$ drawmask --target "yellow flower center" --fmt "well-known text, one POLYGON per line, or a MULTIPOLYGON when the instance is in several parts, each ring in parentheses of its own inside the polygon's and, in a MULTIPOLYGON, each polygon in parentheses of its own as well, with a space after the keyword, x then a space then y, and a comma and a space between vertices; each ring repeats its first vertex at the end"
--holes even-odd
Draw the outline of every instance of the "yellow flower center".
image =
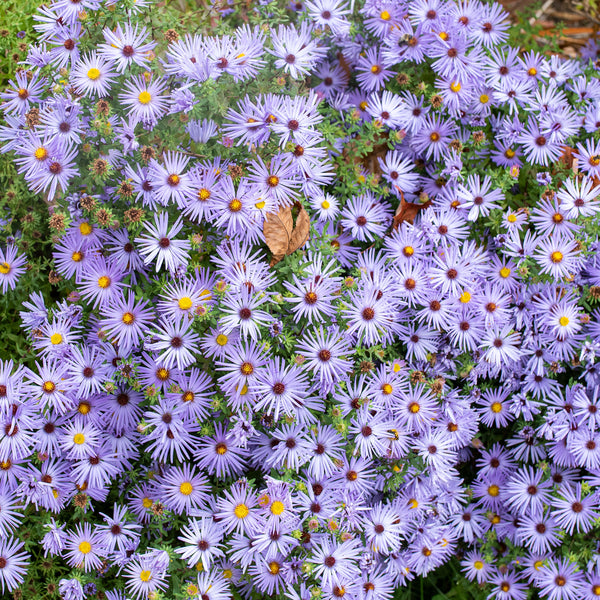
POLYGON ((383 384, 381 389, 382 389, 383 394, 388 395, 389 395, 393 392, 393 388, 391 384, 387 383, 386 383, 384 384, 383 384))
POLYGON ((471 294, 467 291, 465 291, 461 294, 460 298, 460 302, 465 304, 470 302, 471 298, 471 294))
POLYGON ((198 193, 198 196, 200 200, 205 201, 209 199, 211 195, 211 192, 207 189, 205 188, 201 188, 198 193))
POLYGON ((363 102, 360 102, 359 106, 362 111, 365 111, 367 109, 368 105, 369 104, 365 101, 361 101, 363 102))
POLYGON ((378 65, 373 65, 370 70, 374 74, 379 74, 381 71, 382 70, 380 66, 378 65))
POLYGON ((429 137, 431 141, 435 142, 439 141, 440 137, 439 133, 435 132, 432 132, 429 137))
POLYGON ((278 574, 280 569, 280 564, 275 561, 273 561, 269 563, 269 570, 271 574, 276 575, 278 574))
POLYGON ((413 402, 409 405, 409 409, 411 413, 415 414, 419 412, 420 410, 420 406, 417 402, 413 402))
POLYGON ((239 519, 242 519, 247 517, 249 515, 249 511, 248 507, 244 504, 239 504, 235 507, 234 511, 234 515, 239 519))
POLYGON ((511 272, 510 268, 506 267, 502 267, 499 272, 499 273, 502 278, 508 278, 511 272))
POLYGON ((81 402, 78 406, 78 412, 81 414, 85 415, 89 413, 91 409, 91 406, 86 402, 81 402))
POLYGON ((510 159, 514 157, 516 153, 512 148, 507 148, 504 153, 505 157, 510 159))
POLYGON ((56 389, 56 385, 51 381, 45 381, 42 386, 43 391, 47 393, 52 393, 56 389))
POLYGON ((127 312, 123 314, 122 319, 123 323, 127 325, 131 325, 135 320, 135 318, 134 314, 130 312, 127 312))
POLYGON ((8 274, 10 272, 11 268, 11 267, 7 262, 3 262, 1 263, 0 264, 0 273, 4 274, 8 274))
POLYGON ((179 299, 178 304, 179 308, 182 310, 189 310, 192 306, 193 304, 192 299, 186 296, 179 299))
POLYGON ((77 251, 76 251, 72 253, 72 258, 73 262, 81 262, 83 259, 83 255, 81 252, 77 251))
MULTIPOLYGON (((543 561, 539 560, 534 563, 534 567, 537 571, 538 570, 543 566, 543 561)), ((600 586, 599 588, 599 593, 600 591, 600 586)))
POLYGON ((187 594, 191 597, 199 595, 199 588, 194 584, 189 584, 186 589, 187 594))
POLYGON ((439 37, 443 40, 446 41, 448 38, 449 37, 447 33, 443 31, 439 33, 439 37))
POLYGON ((419 505, 419 504, 417 500, 413 498, 413 499, 410 500, 408 504, 411 509, 416 509, 419 505))
POLYGON ((241 391, 240 390, 240 395, 243 396, 247 394, 248 392, 248 386, 245 384, 244 384, 241 391))
POLYGON ((142 570, 140 573, 140 577, 141 581, 146 582, 150 581, 152 578, 152 576, 151 571, 147 570, 142 570))
POLYGON ((219 334, 216 339, 216 343, 220 346, 222 346, 226 345, 228 341, 228 337, 227 336, 223 334, 219 334))
POLYGON ((181 484, 179 490, 180 488, 180 493, 184 495, 185 496, 189 496, 193 491, 193 487, 191 483, 186 481, 181 484))
POLYGON ((559 320, 560 325, 564 327, 566 327, 569 323, 570 322, 567 316, 562 316, 559 320))
POLYGON ((144 508, 148 509, 152 507, 153 503, 153 502, 150 498, 146 497, 144 497, 142 501, 142 504, 144 508))
POLYGON ((111 281, 110 277, 106 276, 101 276, 98 280, 98 286, 103 289, 107 288, 110 285, 111 281))
POLYGON ((491 409, 493 413, 500 413, 502 410, 502 404, 499 402, 495 402, 491 404, 491 409))
POLYGON ((86 541, 82 541, 79 545, 78 547, 79 551, 83 554, 87 554, 91 552, 92 547, 90 543, 86 541))
POLYGON ((163 381, 167 380, 169 376, 169 372, 166 368, 162 367, 157 370, 156 374, 158 379, 162 381, 163 381))
POLYGON ((493 484, 489 486, 487 491, 488 491, 489 496, 493 497, 497 497, 499 494, 500 490, 498 485, 494 484, 493 484))
POLYGON ((486 94, 481 94, 479 99, 482 104, 485 104, 489 102, 489 96, 486 94))
POLYGON ((50 337, 50 341, 52 345, 57 345, 62 343, 63 339, 62 335, 59 333, 55 333, 50 337))
POLYGON ((36 159, 40 161, 45 159, 48 155, 46 148, 42 147, 40 147, 35 150, 34 155, 36 159))
POLYGON ((242 208, 242 202, 238 199, 237 198, 232 200, 229 204, 229 208, 231 212, 239 212, 242 208))
POLYGON ((552 253, 550 259, 551 257, 552 262, 556 264, 556 263, 560 263, 563 259, 563 255, 560 251, 556 251, 552 253))
POLYGON ((405 246, 403 249, 403 253, 406 257, 410 257, 414 255, 414 248, 411 246, 405 246))
POLYGON ((532 67, 528 69, 528 74, 529 76, 533 76, 537 75, 537 69, 534 67, 532 67))
POLYGON ((191 391, 186 391, 182 396, 182 397, 183 402, 190 402, 194 400, 195 396, 195 394, 191 391))
POLYGON ((450 86, 451 91, 452 91, 456 93, 460 91, 462 86, 461 86, 460 82, 453 82, 450 86))
POLYGON ((143 91, 139 94, 138 99, 141 104, 146 105, 150 103, 152 98, 151 99, 151 94, 147 91, 143 91))
POLYGON ((256 203, 255 202, 255 207, 260 210, 262 210, 265 206, 266 205, 265 201, 262 201, 262 200, 256 203))
POLYGON ((232 570, 228 569, 225 569, 223 572, 223 577, 226 579, 230 579, 233 577, 233 573, 232 570))
POLYGON ((591 166, 596 166, 600 165, 600 155, 596 155, 591 157, 590 156, 589 163, 591 166))
POLYGON ((385 21, 389 21, 391 18, 391 17, 390 13, 386 10, 385 10, 380 13, 380 18, 385 21))
POLYGON ((285 509, 284 504, 280 501, 276 501, 271 504, 270 510, 272 514, 277 515, 277 516, 282 514, 283 513, 285 509))
POLYGON ((85 441, 85 437, 84 434, 80 433, 76 433, 73 438, 73 442, 78 445, 82 445, 85 441))
POLYGON ((88 78, 94 81, 98 79, 100 77, 101 73, 99 69, 95 68, 92 68, 88 70, 87 74, 88 78))
POLYGON ((514 223, 517 221, 517 217, 516 215, 511 213, 511 214, 508 215, 507 219, 510 223, 514 223))
POLYGON ((321 206, 324 210, 328 210, 326 209, 330 208, 330 203, 326 200, 324 200, 321 204, 321 206))
POLYGON ((279 183, 279 179, 277 176, 273 175, 272 175, 268 177, 267 180, 268 185, 272 187, 276 187, 279 183))
POLYGON ((90 224, 86 222, 84 222, 80 224, 79 229, 81 234, 85 236, 89 235, 92 231, 92 228, 90 224))

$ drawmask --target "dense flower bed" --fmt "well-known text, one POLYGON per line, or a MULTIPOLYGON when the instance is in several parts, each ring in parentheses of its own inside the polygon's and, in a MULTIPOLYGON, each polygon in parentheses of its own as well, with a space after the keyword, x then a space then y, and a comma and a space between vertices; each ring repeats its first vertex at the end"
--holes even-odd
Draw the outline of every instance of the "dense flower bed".
MULTIPOLYGON (((579 62, 508 47, 507 16, 498 4, 442 0, 247 2, 207 10, 214 31, 156 30, 151 0, 56 0, 34 16, 38 41, 2 97, 5 121, 0 137, 30 189, 44 196, 53 238, 52 297, 34 289, 19 314, 35 360, 5 357, 0 366, 0 590, 27 598, 185 598, 390 599, 411 581, 455 560, 473 589, 503 600, 526 598, 531 590, 552 600, 600 598, 599 534, 600 530, 600 377, 595 361, 599 343, 600 93, 592 41, 579 62)), ((9 236, 0 253, 1 290, 8 298, 27 282, 28 260, 19 234, 9 236)))

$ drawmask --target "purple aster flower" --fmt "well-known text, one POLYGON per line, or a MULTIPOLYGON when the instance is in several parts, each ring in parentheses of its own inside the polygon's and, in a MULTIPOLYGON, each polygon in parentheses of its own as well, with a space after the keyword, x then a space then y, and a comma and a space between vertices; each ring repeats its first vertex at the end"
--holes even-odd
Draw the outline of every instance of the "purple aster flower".
POLYGON ((181 534, 178 539, 186 545, 177 549, 176 547, 175 552, 180 555, 182 559, 188 561, 188 566, 191 568, 201 563, 206 572, 210 570, 214 560, 225 556, 220 542, 222 541, 224 532, 221 526, 213 521, 208 519, 203 518, 200 520, 193 520, 186 526, 182 529, 181 534))
POLYGON ((194 354, 197 350, 197 343, 200 339, 192 329, 193 321, 186 319, 179 319, 176 321, 166 320, 162 320, 160 324, 161 328, 153 333, 153 337, 159 341, 147 344, 146 347, 160 354, 158 360, 164 364, 166 368, 171 368, 176 366, 180 371, 191 365, 195 362, 194 354))
POLYGON ((41 102, 41 95, 46 85, 45 78, 39 78, 38 74, 34 73, 30 81, 23 70, 15 74, 16 81, 10 80, 9 85, 13 87, 0 94, 0 98, 4 100, 2 107, 5 112, 11 115, 23 115, 29 111, 33 105, 41 102))
POLYGON ((122 27, 121 23, 117 23, 116 28, 113 30, 106 28, 102 31, 106 42, 99 45, 99 53, 110 61, 114 61, 116 70, 121 73, 125 71, 127 67, 134 63, 142 67, 148 68, 149 60, 156 45, 154 41, 146 42, 149 35, 145 27, 139 28, 138 23, 133 26, 129 23, 125 23, 122 27))
POLYGON ((144 264, 149 264, 156 259, 156 271, 158 272, 164 263, 167 269, 173 273, 179 265, 187 265, 188 259, 187 251, 192 247, 188 240, 178 240, 172 239, 184 228, 181 216, 169 230, 169 216, 165 211, 155 215, 154 224, 143 223, 147 232, 144 236, 135 239, 135 243, 139 245, 139 253, 144 259, 144 264))
POLYGON ((2 293, 6 293, 8 289, 14 290, 16 286, 17 282, 20 277, 26 270, 27 257, 23 254, 19 255, 16 246, 9 244, 4 251, 0 250, 0 286, 2 293))
POLYGON ((124 93, 119 94, 119 98, 122 104, 128 107, 128 112, 134 120, 134 122, 141 121, 148 123, 155 124, 162 115, 165 114, 167 107, 167 95, 163 93, 165 90, 164 81, 159 79, 147 81, 144 77, 138 76, 138 77, 130 79, 125 83, 124 93))
POLYGON ((71 80, 73 85, 79 92, 87 97, 104 97, 109 95, 113 81, 117 76, 111 71, 113 63, 95 52, 90 53, 92 54, 80 57, 79 61, 75 64, 71 73, 71 80))
POLYGON ((193 197, 193 191, 191 177, 190 173, 184 173, 190 158, 181 153, 168 151, 163 155, 163 166, 156 160, 152 160, 150 164, 149 175, 149 179, 154 197, 164 206, 168 206, 169 202, 174 200, 179 208, 184 208, 193 197))

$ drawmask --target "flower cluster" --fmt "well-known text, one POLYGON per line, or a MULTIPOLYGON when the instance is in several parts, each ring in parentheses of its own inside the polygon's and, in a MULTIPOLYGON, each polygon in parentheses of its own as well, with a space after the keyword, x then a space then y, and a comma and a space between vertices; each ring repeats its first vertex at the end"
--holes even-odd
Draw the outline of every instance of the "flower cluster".
MULTIPOLYGON (((34 17, 40 39, 2 97, 5 121, 0 138, 31 190, 45 194, 54 233, 53 276, 63 296, 56 301, 34 291, 19 314, 35 358, 30 364, 0 360, 0 589, 11 592, 26 582, 28 566, 47 559, 60 566, 59 593, 66 599, 80 600, 101 592, 107 600, 198 597, 205 600, 275 596, 301 600, 390 600, 397 589, 455 559, 466 577, 500 600, 523 600, 532 586, 551 600, 600 598, 597 542, 600 523, 600 375, 595 360, 600 347, 600 267, 597 236, 600 207, 600 94, 592 42, 583 62, 508 47, 508 17, 497 4, 447 0, 308 0, 287 6, 263 1, 226 33, 154 34, 149 0, 56 0, 34 17)), ((0 251, 0 285, 6 296, 24 281, 27 261, 16 236, 0 251)))

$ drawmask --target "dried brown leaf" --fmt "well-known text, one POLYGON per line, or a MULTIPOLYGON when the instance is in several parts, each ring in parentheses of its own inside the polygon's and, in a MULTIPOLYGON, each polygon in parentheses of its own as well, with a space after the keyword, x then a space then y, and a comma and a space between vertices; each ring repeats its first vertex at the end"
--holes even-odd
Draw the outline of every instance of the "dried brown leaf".
POLYGON ((300 248, 306 243, 309 237, 310 227, 310 219, 308 214, 304 207, 301 207, 297 217, 295 227, 292 233, 287 251, 288 255, 300 248))
POLYGON ((412 224, 415 218, 419 212, 419 211, 424 209, 431 205, 431 200, 421 204, 409 202, 406 201, 402 192, 400 190, 401 200, 393 220, 393 229, 396 230, 402 222, 407 221, 412 224))
POLYGON ((278 214, 272 213, 267 213, 263 226, 263 231, 267 245, 275 257, 279 255, 284 256, 288 248, 293 228, 293 221, 291 212, 291 208, 287 207, 280 210, 278 214))

